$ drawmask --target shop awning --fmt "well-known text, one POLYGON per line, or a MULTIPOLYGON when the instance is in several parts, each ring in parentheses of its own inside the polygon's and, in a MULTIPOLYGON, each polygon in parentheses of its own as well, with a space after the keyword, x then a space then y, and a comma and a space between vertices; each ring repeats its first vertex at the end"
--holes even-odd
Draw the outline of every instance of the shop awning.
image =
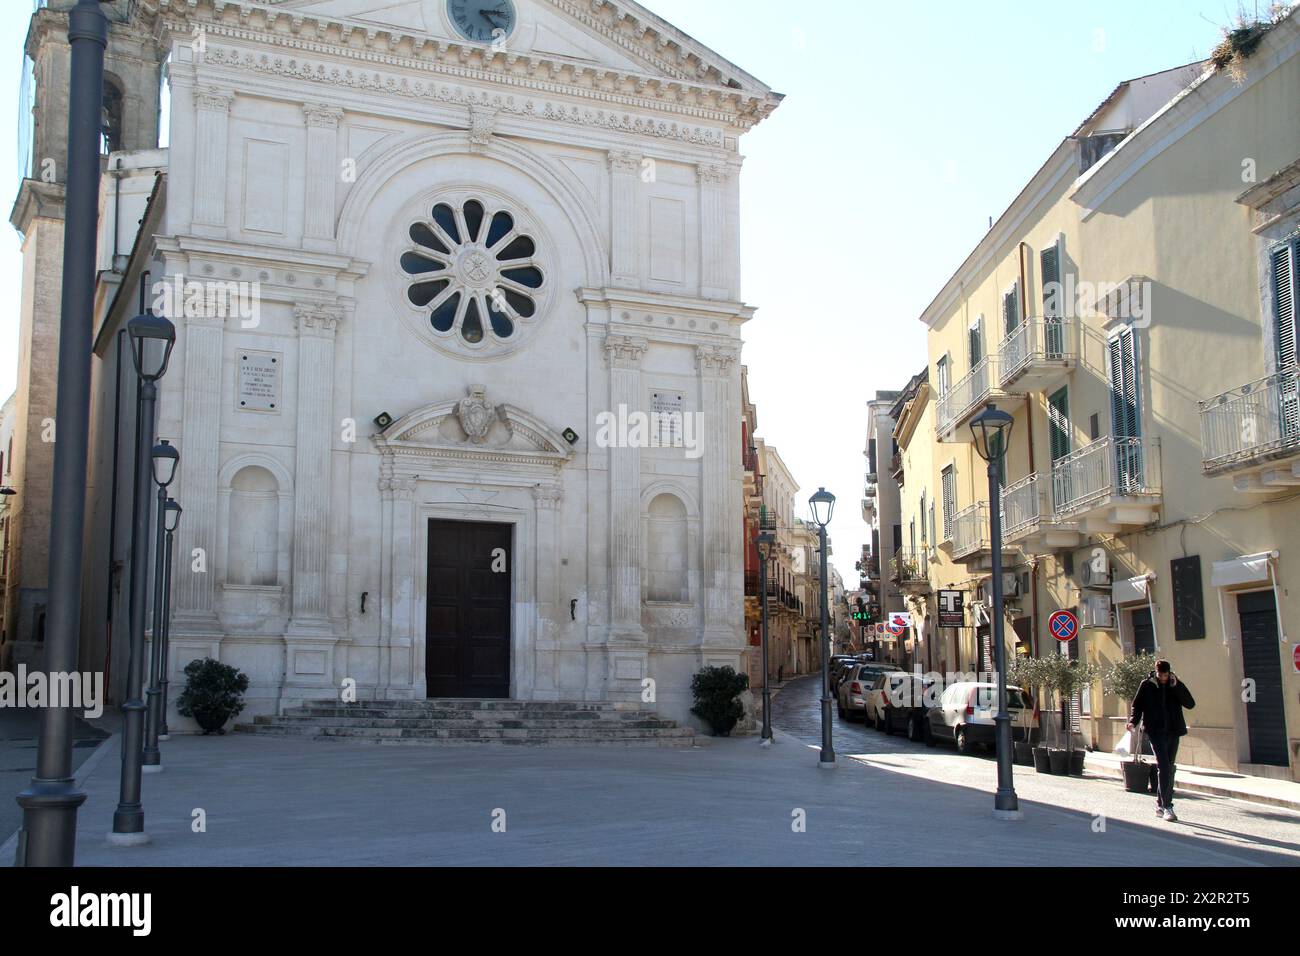
POLYGON ((1265 552, 1259 554, 1244 556, 1227 561, 1214 563, 1211 584, 1215 588, 1229 588, 1271 582, 1271 560, 1276 556, 1276 552, 1265 552))

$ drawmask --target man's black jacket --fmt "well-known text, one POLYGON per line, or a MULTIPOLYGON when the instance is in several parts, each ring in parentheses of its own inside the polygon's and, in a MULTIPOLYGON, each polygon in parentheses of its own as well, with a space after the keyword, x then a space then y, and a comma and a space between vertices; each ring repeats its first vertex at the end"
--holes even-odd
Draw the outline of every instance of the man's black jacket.
POLYGON ((1184 682, 1180 678, 1176 685, 1160 683, 1154 671, 1142 684, 1133 700, 1129 722, 1135 726, 1142 721, 1148 734, 1171 734, 1175 736, 1187 735, 1187 727, 1183 712, 1184 708, 1191 709, 1195 707, 1194 699, 1184 682))

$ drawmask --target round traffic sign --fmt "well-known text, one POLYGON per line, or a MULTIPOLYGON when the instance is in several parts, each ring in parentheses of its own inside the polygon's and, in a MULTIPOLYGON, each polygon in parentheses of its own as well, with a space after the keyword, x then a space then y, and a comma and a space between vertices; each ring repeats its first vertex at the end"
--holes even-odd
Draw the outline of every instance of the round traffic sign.
POLYGON ((1293 649, 1293 662, 1294 668, 1297 673, 1300 673, 1300 644, 1297 644, 1293 649))
POLYGON ((1068 642, 1074 640, 1078 633, 1079 623, 1075 614, 1067 610, 1060 610, 1051 615, 1049 619, 1049 630, 1054 638, 1061 642, 1068 642))

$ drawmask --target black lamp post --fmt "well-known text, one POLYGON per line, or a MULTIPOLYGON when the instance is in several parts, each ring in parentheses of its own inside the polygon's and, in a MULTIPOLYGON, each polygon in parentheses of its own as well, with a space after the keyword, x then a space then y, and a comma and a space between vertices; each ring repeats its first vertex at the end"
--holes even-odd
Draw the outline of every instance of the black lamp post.
POLYGON ((152 449, 158 381, 165 373, 175 339, 175 328, 168 319, 146 312, 130 320, 127 325, 138 382, 137 413, 138 430, 135 439, 135 465, 129 614, 130 640, 127 699, 123 705, 122 766, 119 802, 108 839, 112 845, 131 846, 146 844, 149 839, 144 830, 144 812, 141 804, 145 706, 141 698, 145 678, 144 625, 147 584, 150 519, 149 478, 152 468, 152 449))
POLYGON ((179 458, 178 450, 164 439, 152 449, 153 480, 157 487, 153 605, 153 633, 150 651, 150 675, 147 696, 146 730, 143 763, 144 772, 160 772, 162 768, 158 741, 161 723, 160 705, 161 699, 163 607, 164 579, 166 573, 165 538, 167 519, 167 489, 173 481, 179 458))
POLYGON ((776 538, 769 532, 762 532, 757 539, 757 547, 760 563, 761 636, 763 681, 762 700, 762 725, 761 746, 770 746, 773 740, 771 721, 771 703, 769 669, 769 629, 767 579, 767 567, 776 538))
POLYGON ((1007 705, 1003 583, 1002 578, 1002 542, 1000 490, 1002 465, 1014 420, 1011 415, 991 403, 969 424, 977 452, 988 464, 991 553, 992 626, 997 674, 998 711, 995 718, 998 786, 995 798, 994 816, 1003 819, 1022 819, 1013 782, 1012 737, 1007 705))
MULTIPOLYGON (((103 61, 108 39, 108 21, 97 0, 81 0, 68 13, 68 39, 71 51, 68 97, 65 213, 57 390, 58 434, 52 470, 52 511, 49 544, 48 611, 44 666, 47 674, 72 673, 77 668, 81 617, 82 559, 88 453, 90 393, 100 178, 100 114, 103 98, 103 61)), ((72 771, 73 713, 67 706, 43 709, 35 775, 16 800, 23 810, 23 825, 19 834, 16 865, 69 868, 74 862, 77 811, 87 795, 76 787, 72 771)))
POLYGON ((826 591, 828 584, 828 557, 827 526, 831 520, 836 499, 834 495, 826 491, 823 486, 809 499, 814 519, 819 529, 820 562, 821 570, 821 658, 823 686, 823 695, 821 699, 822 719, 822 743, 819 767, 823 769, 834 769, 836 765, 832 737, 832 700, 830 691, 828 606, 826 598, 826 591))
POLYGON ((169 739, 167 719, 169 656, 170 603, 173 556, 173 536, 178 525, 183 509, 175 500, 169 497, 165 504, 165 547, 163 585, 163 608, 161 625, 162 645, 161 687, 160 716, 158 735, 161 740, 169 739))

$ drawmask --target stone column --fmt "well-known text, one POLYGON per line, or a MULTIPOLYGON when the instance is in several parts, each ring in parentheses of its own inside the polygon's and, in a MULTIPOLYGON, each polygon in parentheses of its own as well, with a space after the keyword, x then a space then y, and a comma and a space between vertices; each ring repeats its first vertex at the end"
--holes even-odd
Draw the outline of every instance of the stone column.
POLYGON ((415 479, 392 477, 392 464, 385 464, 379 486, 382 504, 381 535, 382 542, 381 563, 384 585, 382 595, 380 689, 396 697, 423 696, 424 674, 417 671, 417 657, 413 616, 414 506, 416 483, 415 479))
POLYGON ((339 108, 315 104, 308 104, 303 107, 306 123, 306 153, 304 242, 305 248, 328 251, 332 249, 335 236, 336 202, 339 171, 337 152, 338 125, 345 112, 339 108))
POLYGON ((235 95, 233 91, 208 86, 195 89, 194 96, 197 115, 195 133, 194 227, 197 233, 212 236, 224 236, 226 224, 226 196, 229 112, 235 95))
POLYGON ((173 598, 173 633, 207 635, 218 632, 215 602, 217 569, 214 561, 220 543, 219 496, 221 397, 223 378, 224 316, 193 315, 174 320, 183 328, 184 373, 180 464, 178 486, 173 493, 184 505, 184 515, 176 534, 173 598))
POLYGON ((327 581, 329 536, 328 531, 331 474, 330 459, 333 430, 334 339, 343 312, 339 307, 301 304, 294 311, 299 334, 297 381, 297 414, 291 631, 329 631, 327 581))
POLYGON ((733 573, 740 546, 735 534, 739 517, 732 521, 732 483, 738 471, 731 425, 736 418, 731 405, 731 377, 738 355, 734 349, 712 346, 698 346, 697 365, 701 380, 702 446, 702 578, 705 646, 734 643, 737 621, 732 613, 733 573))
MULTIPOLYGON (((640 528, 641 452, 637 447, 619 447, 610 447, 610 537, 611 599, 610 636, 643 639, 641 624, 640 528)), ((611 412, 620 418, 642 406, 640 366, 649 345, 643 338, 611 334, 604 340, 611 378, 611 412)))
POLYGON ((726 207, 729 172, 723 165, 699 165, 697 169, 700 211, 700 281, 702 298, 725 299, 730 298, 727 267, 728 244, 726 207))
POLYGON ((558 485, 539 485, 534 488, 536 523, 536 569, 535 574, 536 602, 534 689, 533 698, 540 700, 559 700, 558 681, 558 634, 560 629, 557 618, 561 612, 557 591, 559 580, 559 512, 563 499, 563 489, 558 485))
POLYGON ((638 254, 638 212, 643 158, 641 154, 628 151, 615 151, 607 154, 611 172, 611 279, 614 286, 634 288, 640 284, 640 266, 638 254))

